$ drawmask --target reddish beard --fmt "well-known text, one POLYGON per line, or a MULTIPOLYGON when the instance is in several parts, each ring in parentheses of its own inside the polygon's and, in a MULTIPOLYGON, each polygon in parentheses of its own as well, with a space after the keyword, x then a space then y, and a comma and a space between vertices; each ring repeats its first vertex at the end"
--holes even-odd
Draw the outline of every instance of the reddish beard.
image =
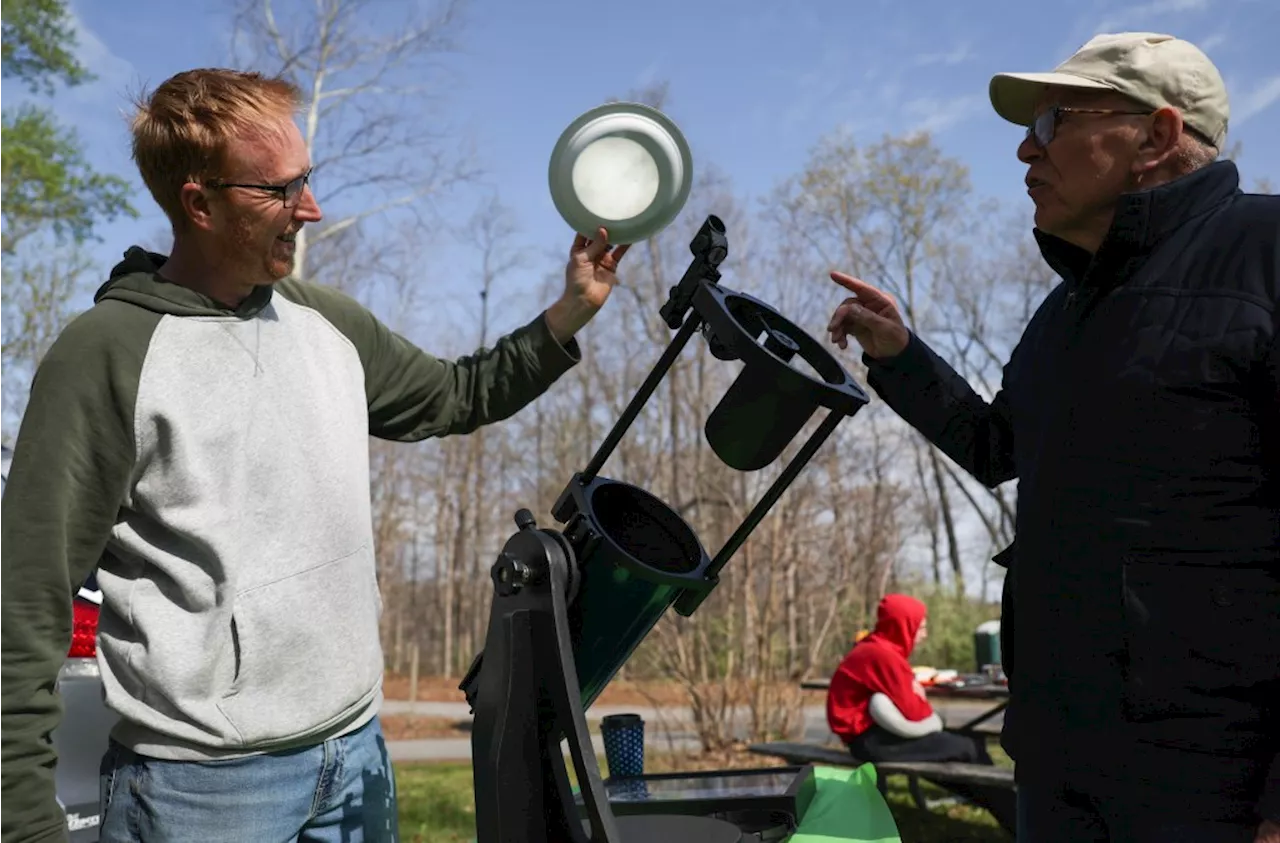
POLYGON ((291 246, 285 257, 284 245, 276 238, 282 232, 277 232, 257 215, 243 213, 232 220, 229 262, 255 284, 276 282, 290 275, 294 268, 294 256, 291 246))

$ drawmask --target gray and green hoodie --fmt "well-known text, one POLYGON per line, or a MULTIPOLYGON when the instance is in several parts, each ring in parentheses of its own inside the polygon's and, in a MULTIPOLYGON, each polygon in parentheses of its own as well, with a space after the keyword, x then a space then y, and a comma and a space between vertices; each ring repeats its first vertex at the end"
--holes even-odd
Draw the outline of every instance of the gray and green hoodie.
POLYGON ((71 641, 71 594, 95 567, 103 596, 98 655, 108 705, 122 716, 114 737, 141 754, 167 759, 206 759, 313 743, 356 728, 374 716, 381 698, 382 658, 370 507, 368 436, 403 442, 463 433, 510 416, 537 397, 580 359, 577 343, 558 344, 541 315, 488 348, 453 362, 432 357, 393 332, 353 300, 334 289, 287 280, 259 288, 234 310, 157 275, 163 257, 134 247, 95 296, 95 304, 61 334, 38 368, 14 453, 2 513, 3 579, 0 602, 3 631, 3 840, 59 838, 66 828, 54 797, 52 732, 62 712, 53 684, 71 641))

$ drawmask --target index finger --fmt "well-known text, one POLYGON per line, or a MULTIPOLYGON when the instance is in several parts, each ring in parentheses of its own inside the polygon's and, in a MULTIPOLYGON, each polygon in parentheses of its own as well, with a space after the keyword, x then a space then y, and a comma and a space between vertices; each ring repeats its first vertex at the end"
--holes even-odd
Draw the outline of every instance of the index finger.
POLYGON ((833 281, 855 294, 861 302, 890 303, 890 299, 882 292, 873 286, 848 274, 836 271, 831 271, 830 276, 833 281))

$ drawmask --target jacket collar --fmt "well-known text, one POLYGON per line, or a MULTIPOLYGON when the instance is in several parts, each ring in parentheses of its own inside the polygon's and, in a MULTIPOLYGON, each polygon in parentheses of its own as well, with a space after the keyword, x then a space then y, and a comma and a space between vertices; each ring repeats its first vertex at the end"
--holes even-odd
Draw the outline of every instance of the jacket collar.
MULTIPOLYGON (((1150 189, 1123 194, 1118 201, 1113 222, 1099 249, 1099 253, 1132 255, 1148 251, 1188 221, 1212 210, 1239 193, 1239 173, 1233 161, 1221 160, 1167 183, 1150 189)), ((1035 228, 1033 234, 1046 261, 1055 272, 1065 278, 1079 280, 1093 258, 1088 251, 1035 228)))

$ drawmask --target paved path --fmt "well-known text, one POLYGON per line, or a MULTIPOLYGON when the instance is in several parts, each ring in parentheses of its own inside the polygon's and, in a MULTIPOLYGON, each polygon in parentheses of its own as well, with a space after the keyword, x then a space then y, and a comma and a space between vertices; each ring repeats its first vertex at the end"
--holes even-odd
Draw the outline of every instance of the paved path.
MULTIPOLYGON (((700 745, 692 728, 689 709, 685 707, 605 706, 592 706, 586 713, 589 728, 597 725, 602 717, 616 713, 637 713, 646 721, 646 745, 667 750, 696 750, 700 745)), ((394 761, 466 760, 471 757, 470 737, 389 741, 389 751, 394 761)), ((460 721, 471 721, 470 707, 464 702, 414 702, 397 700, 384 702, 383 709, 384 714, 415 714, 419 716, 454 718, 460 721)), ((971 719, 992 706, 985 702, 947 700, 935 702, 935 708, 948 726, 954 726, 971 719)), ((823 743, 831 737, 825 716, 825 708, 819 704, 804 707, 803 741, 823 743)), ((743 724, 748 711, 744 706, 736 710, 739 735, 743 733, 743 724)), ((597 733, 592 739, 597 753, 604 753, 600 738, 597 733)), ((1002 714, 987 721, 996 729, 1002 724, 1002 714)))

